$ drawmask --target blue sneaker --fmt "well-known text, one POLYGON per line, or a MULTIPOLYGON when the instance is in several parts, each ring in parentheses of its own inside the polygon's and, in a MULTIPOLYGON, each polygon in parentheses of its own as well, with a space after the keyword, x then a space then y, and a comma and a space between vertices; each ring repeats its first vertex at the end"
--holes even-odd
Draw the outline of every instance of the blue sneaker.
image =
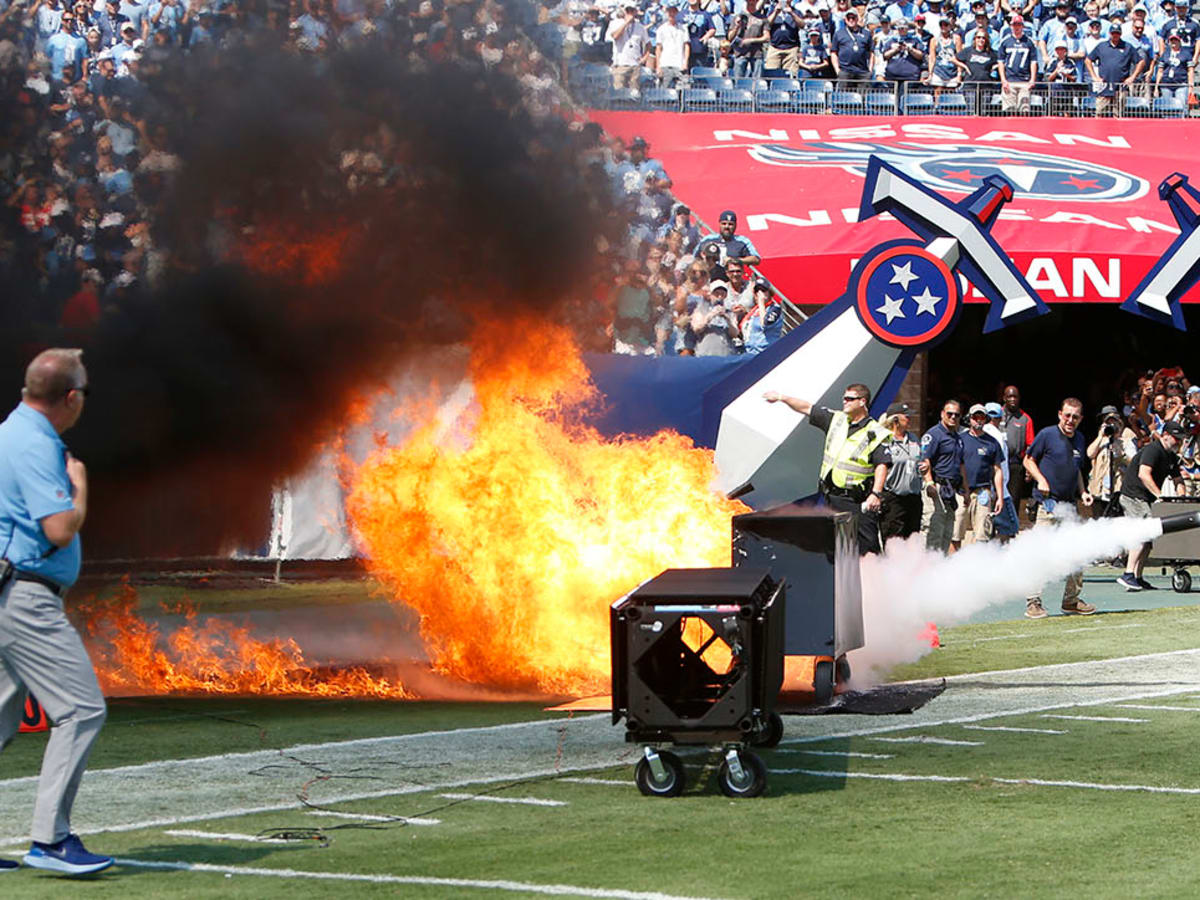
POLYGON ((77 835, 71 834, 66 838, 54 844, 47 844, 35 841, 22 861, 28 866, 73 875, 82 875, 96 873, 113 865, 114 861, 112 857, 99 855, 88 852, 77 835))
POLYGON ((1144 589, 1142 585, 1136 577, 1128 572, 1115 579, 1117 584, 1121 585, 1128 591, 1138 592, 1144 589))
POLYGON ((20 864, 17 862, 5 859, 0 859, 0 873, 18 870, 20 864))

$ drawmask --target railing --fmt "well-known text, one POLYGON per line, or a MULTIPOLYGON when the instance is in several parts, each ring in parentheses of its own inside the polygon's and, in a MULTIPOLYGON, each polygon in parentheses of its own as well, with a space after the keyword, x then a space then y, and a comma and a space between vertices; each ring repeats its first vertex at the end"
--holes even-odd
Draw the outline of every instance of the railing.
POLYGON ((873 82, 863 90, 839 91, 836 82, 823 79, 764 78, 729 78, 708 70, 695 70, 672 87, 661 87, 653 73, 643 72, 637 88, 614 89, 608 67, 586 64, 572 69, 569 82, 577 97, 589 107, 603 109, 657 110, 675 112, 758 112, 837 115, 1054 116, 1184 119, 1200 112, 1188 108, 1186 86, 1156 88, 1152 83, 1119 87, 1110 98, 1093 91, 1090 84, 1038 83, 1023 95, 1014 92, 1004 95, 998 82, 967 83, 953 88, 937 88, 921 82, 873 82))

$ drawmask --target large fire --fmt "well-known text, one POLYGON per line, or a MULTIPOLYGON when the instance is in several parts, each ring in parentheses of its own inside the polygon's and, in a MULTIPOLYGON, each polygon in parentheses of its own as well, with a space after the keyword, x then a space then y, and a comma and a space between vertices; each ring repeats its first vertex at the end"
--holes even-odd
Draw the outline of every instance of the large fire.
POLYGON ((578 413, 597 399, 577 348, 565 330, 512 321, 473 340, 470 373, 476 400, 467 420, 451 424, 429 416, 428 400, 405 410, 422 422, 399 447, 381 448, 352 472, 348 508, 374 576, 421 615, 421 631, 437 671, 460 679, 506 688, 573 694, 606 690, 609 673, 608 604, 665 568, 729 565, 730 516, 745 508, 712 492, 713 456, 675 433, 609 440, 578 422, 578 413))
POLYGON ((191 607, 181 607, 186 623, 163 638, 158 627, 137 614, 137 595, 127 581, 114 599, 80 606, 85 639, 103 691, 107 696, 185 694, 285 695, 409 699, 413 696, 398 682, 374 675, 358 667, 337 670, 319 669, 307 664, 299 647, 291 640, 260 641, 252 637, 246 627, 214 618, 201 625, 191 607))

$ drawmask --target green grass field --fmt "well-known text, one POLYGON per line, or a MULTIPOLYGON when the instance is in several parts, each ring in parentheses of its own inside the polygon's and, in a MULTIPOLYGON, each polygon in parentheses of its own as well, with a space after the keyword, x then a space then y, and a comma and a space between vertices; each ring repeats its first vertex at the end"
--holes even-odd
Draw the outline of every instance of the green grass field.
MULTIPOLYGON (((784 743, 761 754, 771 773, 766 797, 731 801, 716 789, 714 754, 686 754, 689 787, 679 799, 640 796, 631 777, 638 752, 604 716, 547 714, 536 704, 153 698, 114 700, 76 806, 76 824, 92 849, 117 855, 122 865, 78 884, 27 869, 3 876, 3 897, 61 897, 69 890, 94 896, 148 897, 517 896, 778 898, 839 894, 869 897, 1195 896, 1190 837, 1200 816, 1200 781, 1192 758, 1193 734, 1200 725, 1200 607, 1183 606, 1076 618, 978 623, 942 631, 943 648, 893 674, 896 679, 947 677, 946 692, 910 716, 787 716, 784 743)), ((21 735, 0 757, 0 854, 22 853, 44 735, 21 735)))

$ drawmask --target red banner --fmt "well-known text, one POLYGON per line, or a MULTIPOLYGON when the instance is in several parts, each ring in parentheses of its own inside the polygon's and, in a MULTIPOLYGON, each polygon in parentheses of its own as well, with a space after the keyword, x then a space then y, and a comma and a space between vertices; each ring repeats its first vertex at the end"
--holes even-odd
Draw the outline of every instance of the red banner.
MULTIPOLYGON (((857 221, 867 157, 874 154, 954 200, 974 190, 988 174, 1001 173, 1015 185, 1016 197, 1001 213, 991 232, 1047 303, 1123 301, 1180 232, 1166 204, 1158 199, 1158 183, 1174 172, 1190 173, 1193 157, 1188 142, 1200 134, 1189 120, 938 117, 877 117, 637 112, 597 112, 592 115, 607 130, 628 139, 640 134, 650 145, 650 155, 661 160, 674 183, 673 193, 713 228, 722 209, 733 208, 739 215, 738 232, 752 240, 763 258, 762 269, 794 303, 825 303, 841 295, 854 260, 882 241, 912 234, 888 216, 857 221)), ((1200 285, 1185 295, 1184 302, 1200 302, 1200 285)))

